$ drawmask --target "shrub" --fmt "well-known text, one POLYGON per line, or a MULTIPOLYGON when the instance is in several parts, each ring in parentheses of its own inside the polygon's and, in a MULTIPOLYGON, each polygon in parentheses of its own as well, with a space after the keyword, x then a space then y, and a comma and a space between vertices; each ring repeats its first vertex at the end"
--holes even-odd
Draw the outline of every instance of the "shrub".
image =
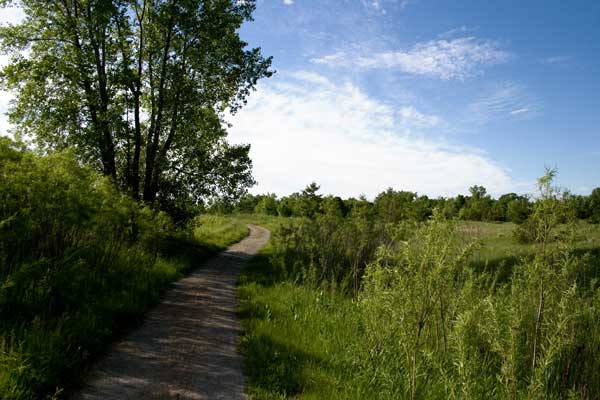
POLYGON ((261 214, 274 216, 278 214, 278 210, 277 208, 278 206, 277 202, 276 197, 273 193, 272 195, 268 195, 260 196, 260 199, 255 207, 254 212, 261 214))
POLYGON ((376 249, 385 239, 388 235, 383 225, 376 224, 373 219, 364 217, 358 214, 347 218, 329 214, 317 216, 314 221, 307 218, 288 221, 281 226, 273 235, 273 245, 276 249, 277 258, 271 261, 280 267, 292 279, 305 282, 310 284, 328 286, 333 289, 337 288, 343 292, 357 291, 360 285, 360 280, 365 266, 372 258, 376 249))
POLYGON ((76 381, 83 363, 99 351, 108 339, 123 323, 138 315, 157 299, 162 288, 174 279, 187 264, 171 261, 161 256, 165 239, 176 234, 172 221, 166 214, 141 206, 115 188, 110 181, 81 164, 68 152, 45 156, 39 156, 6 139, 0 139, 0 398, 42 399, 60 392, 61 388, 76 381))

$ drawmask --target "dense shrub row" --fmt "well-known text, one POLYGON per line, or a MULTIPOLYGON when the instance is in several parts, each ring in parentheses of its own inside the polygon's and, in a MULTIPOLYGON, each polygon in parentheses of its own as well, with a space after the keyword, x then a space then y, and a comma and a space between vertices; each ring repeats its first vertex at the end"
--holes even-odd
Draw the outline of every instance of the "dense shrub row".
POLYGON ((153 302, 157 300, 162 290, 190 265, 192 258, 203 257, 221 244, 199 245, 188 231, 175 229, 169 217, 165 214, 140 205, 113 187, 110 181, 88 168, 80 165, 70 153, 38 156, 5 138, 0 138, 0 399, 41 399, 55 395, 59 398, 64 387, 76 383, 85 362, 99 352, 111 336, 138 316, 153 302))
MULTIPOLYGON (((496 199, 492 198, 482 186, 471 186, 469 195, 459 195, 455 197, 433 199, 413 192, 389 189, 377 195, 373 201, 368 201, 365 197, 344 199, 336 196, 322 196, 318 194, 319 186, 313 183, 300 192, 278 199, 274 194, 258 195, 247 195, 234 204, 219 202, 213 204, 209 211, 220 213, 238 212, 245 213, 255 213, 288 217, 304 217, 313 218, 317 216, 330 214, 346 216, 356 207, 371 208, 373 216, 385 222, 397 222, 405 220, 424 221, 431 217, 435 208, 439 209, 447 219, 455 218, 474 221, 489 221, 523 223, 533 211, 534 200, 530 197, 513 193, 504 194, 496 199)), ((596 223, 600 222, 600 188, 596 188, 589 196, 566 194, 564 199, 574 216, 596 223)))

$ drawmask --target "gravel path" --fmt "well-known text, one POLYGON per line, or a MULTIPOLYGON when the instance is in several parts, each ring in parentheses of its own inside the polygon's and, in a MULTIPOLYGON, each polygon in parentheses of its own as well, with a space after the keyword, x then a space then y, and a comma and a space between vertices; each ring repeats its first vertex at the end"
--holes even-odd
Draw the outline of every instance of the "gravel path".
POLYGON ((237 351, 240 327, 234 311, 237 304, 235 285, 238 273, 243 266, 267 241, 270 234, 268 230, 257 226, 249 225, 250 235, 210 260, 196 271, 178 282, 159 305, 148 313, 142 326, 114 345, 113 349, 93 368, 82 391, 73 397, 77 399, 244 399, 244 378, 242 368, 242 358, 237 351))

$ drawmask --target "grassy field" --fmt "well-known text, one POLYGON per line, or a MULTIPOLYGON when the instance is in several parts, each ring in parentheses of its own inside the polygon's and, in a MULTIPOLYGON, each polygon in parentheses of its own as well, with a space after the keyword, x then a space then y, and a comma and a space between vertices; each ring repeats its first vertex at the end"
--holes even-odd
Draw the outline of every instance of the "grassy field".
MULTIPOLYGON (((512 274, 512 267, 533 254, 535 250, 535 244, 521 244, 512 236, 516 225, 512 223, 496 223, 472 221, 461 221, 458 227, 458 232, 464 234, 465 240, 476 238, 479 245, 472 256, 472 264, 478 272, 487 272, 496 274, 501 281, 507 279, 512 274)), ((580 252, 588 251, 594 253, 600 249, 600 225, 592 224, 582 221, 578 221, 572 226, 561 226, 558 230, 560 234, 566 234, 569 229, 573 229, 574 235, 572 245, 580 252)))
POLYGON ((231 244, 239 241, 248 235, 248 229, 245 222, 239 218, 210 215, 203 215, 196 218, 193 230, 194 237, 197 241, 205 246, 211 246, 217 249, 223 249, 231 244))
MULTIPOLYGON (((245 332, 241 346, 245 358, 248 377, 248 392, 252 399, 381 399, 410 398, 396 374, 402 374, 402 362, 396 359, 394 352, 386 353, 383 344, 373 347, 373 342, 367 338, 368 320, 361 309, 361 297, 356 298, 339 294, 335 291, 288 280, 280 266, 273 264, 275 248, 269 244, 250 264, 240 279, 239 294, 241 301, 240 312, 245 332)), ((509 279, 515 266, 533 255, 534 245, 517 244, 512 234, 515 225, 506 223, 460 222, 456 230, 463 239, 477 237, 479 244, 471 260, 473 269, 481 273, 497 271, 500 279, 509 279)), ((577 236, 575 246, 578 250, 596 250, 600 245, 600 226, 580 223, 576 226, 577 236)), ((440 392, 424 390, 414 398, 467 398, 465 393, 440 392)), ((574 392, 572 398, 587 398, 574 392)), ((397 348, 398 343, 386 345, 392 348, 397 348)), ((431 381, 428 386, 436 386, 436 382, 431 381)), ((492 397, 502 397, 498 392, 492 397)), ((380 326, 385 332, 388 327, 380 326)))
POLYGON ((269 259, 273 249, 268 245, 250 264, 240 279, 239 291, 241 316, 245 333, 242 339, 241 348, 245 358, 245 368, 249 379, 247 392, 254 399, 267 399, 299 398, 306 399, 327 399, 351 397, 343 392, 353 389, 347 384, 356 371, 352 361, 352 347, 361 340, 358 325, 352 317, 353 302, 349 299, 281 280, 278 271, 270 264, 269 259))

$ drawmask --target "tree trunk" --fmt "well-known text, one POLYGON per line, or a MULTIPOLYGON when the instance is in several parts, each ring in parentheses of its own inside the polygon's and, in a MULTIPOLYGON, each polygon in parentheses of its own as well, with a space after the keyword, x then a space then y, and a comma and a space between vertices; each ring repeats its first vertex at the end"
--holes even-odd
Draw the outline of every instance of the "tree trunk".
POLYGON ((111 177, 116 182, 116 172, 115 149, 112 132, 109 121, 108 110, 110 100, 107 87, 106 64, 106 45, 105 47, 106 35, 104 29, 99 34, 94 22, 90 5, 88 3, 87 10, 87 18, 88 32, 93 50, 98 78, 98 85, 100 101, 99 112, 101 133, 102 135, 102 143, 101 152, 104 174, 111 177))
POLYGON ((146 7, 146 0, 142 4, 142 9, 140 14, 136 7, 136 14, 139 26, 139 43, 137 65, 137 76, 135 82, 136 86, 133 94, 134 98, 134 122, 135 126, 134 135, 134 147, 133 164, 131 178, 130 189, 135 199, 139 199, 140 195, 140 160, 142 141, 142 137, 140 115, 141 102, 140 101, 142 86, 143 60, 144 48, 144 18, 146 7))
POLYGON ((159 90, 156 117, 148 136, 149 142, 146 146, 146 166, 144 186, 144 191, 143 200, 152 204, 155 200, 157 192, 157 188, 153 186, 154 174, 158 172, 155 171, 156 165, 160 134, 162 129, 162 124, 165 96, 165 85, 170 46, 172 35, 173 24, 171 19, 166 36, 165 45, 162 57, 161 66, 161 70, 159 82, 159 90))

